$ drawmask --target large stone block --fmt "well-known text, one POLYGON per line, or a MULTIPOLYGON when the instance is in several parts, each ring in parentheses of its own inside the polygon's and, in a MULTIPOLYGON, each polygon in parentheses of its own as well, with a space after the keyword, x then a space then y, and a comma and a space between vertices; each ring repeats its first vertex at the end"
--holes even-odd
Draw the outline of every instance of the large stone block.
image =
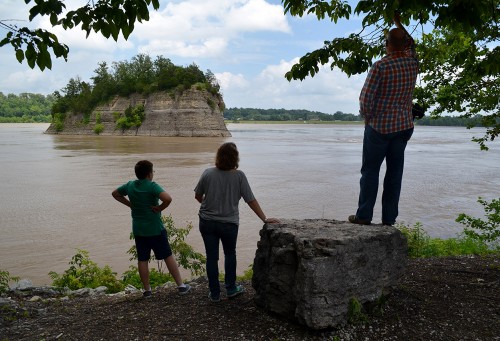
POLYGON ((255 301, 258 306, 314 329, 322 329, 342 324, 347 320, 349 301, 354 298, 362 304, 367 304, 375 301, 397 284, 405 269, 407 250, 407 242, 401 232, 394 227, 377 225, 366 226, 331 220, 318 219, 316 220, 285 220, 280 224, 266 224, 260 232, 260 239, 253 266, 252 284, 256 292, 255 301))

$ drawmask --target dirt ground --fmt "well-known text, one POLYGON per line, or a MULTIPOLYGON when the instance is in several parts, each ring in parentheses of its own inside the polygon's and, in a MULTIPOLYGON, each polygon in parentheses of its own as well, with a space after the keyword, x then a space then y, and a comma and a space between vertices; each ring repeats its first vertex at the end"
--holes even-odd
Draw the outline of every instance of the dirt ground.
POLYGON ((254 293, 249 282, 243 283, 248 292, 232 300, 224 299, 218 303, 208 302, 206 283, 201 283, 185 296, 177 296, 175 288, 155 290, 152 299, 143 299, 139 293, 119 297, 99 296, 47 302, 30 302, 25 299, 18 299, 23 311, 1 311, 0 326, 0 340, 352 340, 500 340, 500 256, 481 257, 471 256, 409 260, 406 273, 398 288, 388 297, 381 312, 368 316, 366 321, 346 325, 338 329, 314 331, 265 313, 255 306, 252 299, 254 293))

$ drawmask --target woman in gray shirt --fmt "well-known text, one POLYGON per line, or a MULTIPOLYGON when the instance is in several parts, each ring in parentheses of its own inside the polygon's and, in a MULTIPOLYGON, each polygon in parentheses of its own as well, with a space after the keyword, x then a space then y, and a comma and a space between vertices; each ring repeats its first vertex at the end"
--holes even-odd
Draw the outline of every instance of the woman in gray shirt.
POLYGON ((195 189, 195 197, 201 204, 199 212, 199 228, 203 238, 206 252, 206 269, 209 282, 209 299, 213 302, 220 302, 220 292, 218 262, 219 258, 219 241, 221 241, 224 250, 225 284, 228 299, 237 296, 245 291, 244 287, 236 284, 236 246, 239 222, 239 212, 238 205, 241 197, 264 223, 280 223, 276 218, 266 218, 258 202, 255 198, 245 175, 242 171, 238 170, 239 162, 239 153, 235 144, 230 142, 221 145, 216 153, 215 167, 209 168, 204 171, 195 189))

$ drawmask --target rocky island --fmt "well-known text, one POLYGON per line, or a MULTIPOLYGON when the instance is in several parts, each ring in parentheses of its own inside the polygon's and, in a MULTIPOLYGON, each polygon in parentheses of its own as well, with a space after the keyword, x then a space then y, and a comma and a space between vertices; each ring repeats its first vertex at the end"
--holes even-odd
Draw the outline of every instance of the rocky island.
POLYGON ((110 100, 103 104, 96 106, 88 116, 82 113, 72 113, 56 116, 45 133, 49 134, 84 135, 118 135, 141 136, 169 136, 192 137, 227 137, 231 136, 225 125, 223 117, 224 103, 221 95, 194 87, 190 89, 175 93, 163 91, 158 91, 148 95, 132 94, 127 97, 115 96, 110 100), (126 119, 134 115, 134 111, 139 113, 139 122, 132 120, 127 126, 126 119))

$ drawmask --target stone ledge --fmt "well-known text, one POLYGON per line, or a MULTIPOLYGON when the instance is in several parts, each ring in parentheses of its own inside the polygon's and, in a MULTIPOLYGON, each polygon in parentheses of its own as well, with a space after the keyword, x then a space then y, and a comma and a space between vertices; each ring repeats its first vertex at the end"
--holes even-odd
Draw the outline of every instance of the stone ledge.
POLYGON ((254 262, 252 284, 256 291, 255 300, 257 305, 267 310, 315 329, 334 327, 347 321, 349 301, 354 298, 362 304, 373 303, 397 284, 405 269, 407 250, 406 238, 394 227, 378 225, 357 225, 341 221, 318 219, 307 220, 283 220, 281 224, 266 224, 260 232, 260 239, 254 262))

